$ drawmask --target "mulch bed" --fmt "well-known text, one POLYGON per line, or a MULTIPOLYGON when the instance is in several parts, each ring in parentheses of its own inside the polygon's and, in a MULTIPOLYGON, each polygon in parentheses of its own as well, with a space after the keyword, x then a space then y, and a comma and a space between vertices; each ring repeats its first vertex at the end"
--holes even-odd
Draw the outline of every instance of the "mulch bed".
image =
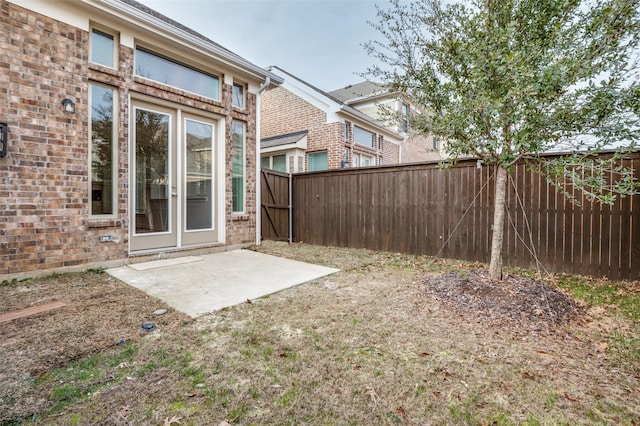
POLYGON ((467 315, 473 315, 494 325, 516 325, 520 328, 537 331, 548 331, 552 328, 580 319, 585 311, 572 298, 559 290, 539 281, 526 277, 515 275, 508 275, 501 281, 490 281, 487 271, 471 271, 467 273, 453 272, 429 278, 424 283, 426 293, 435 297, 457 312, 467 315))

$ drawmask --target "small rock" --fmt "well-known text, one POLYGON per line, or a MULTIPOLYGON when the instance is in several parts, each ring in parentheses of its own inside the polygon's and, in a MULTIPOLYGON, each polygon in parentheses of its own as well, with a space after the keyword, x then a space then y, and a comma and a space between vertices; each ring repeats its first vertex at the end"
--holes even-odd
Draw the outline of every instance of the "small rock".
POLYGON ((152 314, 158 316, 166 314, 168 311, 168 309, 164 308, 160 308, 162 309, 158 309, 152 312, 152 314))

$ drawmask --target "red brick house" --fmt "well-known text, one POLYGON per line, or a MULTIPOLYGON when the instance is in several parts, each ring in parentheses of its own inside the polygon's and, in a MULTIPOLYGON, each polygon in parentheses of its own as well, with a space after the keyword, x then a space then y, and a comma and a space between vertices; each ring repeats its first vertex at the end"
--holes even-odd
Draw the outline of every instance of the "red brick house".
POLYGON ((284 83, 263 93, 260 112, 261 118, 261 159, 262 167, 289 172, 299 172, 352 167, 358 167, 399 163, 402 135, 395 130, 289 73, 277 67, 272 67, 268 70, 284 79, 284 83))
POLYGON ((252 244, 258 240, 259 189, 257 185, 260 92, 270 85, 280 84, 283 80, 184 26, 132 0, 0 0, 0 122, 7 138, 0 141, 0 277, 33 275, 40 271, 119 263, 137 258, 252 244))
POLYGON ((424 136, 411 129, 409 116, 413 114, 419 113, 409 98, 391 90, 384 85, 368 81, 365 81, 328 92, 332 96, 342 102, 382 122, 388 123, 391 127, 402 135, 400 158, 401 163, 436 161, 444 159, 446 156, 443 143, 433 136, 424 136))

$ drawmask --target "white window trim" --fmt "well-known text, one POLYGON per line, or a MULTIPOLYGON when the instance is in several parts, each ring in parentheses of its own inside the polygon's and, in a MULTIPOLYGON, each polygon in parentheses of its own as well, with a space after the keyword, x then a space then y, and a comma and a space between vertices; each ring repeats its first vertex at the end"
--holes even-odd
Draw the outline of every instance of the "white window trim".
POLYGON ((90 26, 89 49, 89 62, 96 65, 115 70, 119 69, 119 38, 117 32, 109 29, 100 25, 93 24, 90 26), (93 39, 92 35, 94 30, 101 33, 111 36, 114 44, 112 52, 113 58, 113 66, 110 66, 95 62, 92 61, 93 46, 92 39, 93 39))
POLYGON ((89 157, 88 155, 88 186, 89 218, 94 219, 110 219, 117 218, 119 207, 118 202, 119 198, 118 193, 118 168, 119 164, 118 159, 118 133, 118 115, 116 111, 116 106, 119 105, 118 90, 114 87, 93 81, 89 81, 88 102, 89 102, 88 131, 89 157), (92 113, 91 108, 93 104, 93 100, 91 96, 91 85, 103 87, 112 90, 113 96, 112 115, 113 113, 112 146, 112 213, 108 214, 93 214, 91 206, 92 200, 92 185, 93 163, 92 119, 91 117, 92 113))
POLYGON ((222 100, 222 96, 223 78, 221 74, 217 72, 206 70, 203 67, 187 61, 176 58, 176 56, 164 51, 159 48, 142 43, 136 43, 133 49, 134 58, 133 71, 133 77, 153 82, 160 85, 172 88, 179 91, 219 102, 222 100), (136 69, 137 69, 136 52, 138 48, 145 50, 150 54, 160 57, 176 64, 187 68, 191 68, 195 71, 213 77, 217 78, 218 84, 218 97, 214 98, 179 87, 175 86, 156 80, 137 74, 136 69))
MULTIPOLYGON (((247 128, 246 123, 240 120, 232 120, 232 127, 234 123, 240 123, 243 129, 242 140, 242 165, 243 169, 242 182, 243 197, 242 204, 242 210, 234 210, 233 203, 233 199, 232 200, 232 214, 237 215, 241 215, 246 213, 247 199, 247 163, 246 138, 247 128)), ((232 169, 231 173, 232 179, 232 198, 233 198, 233 154, 232 155, 232 169)), ((233 128, 232 130, 232 139, 233 137, 233 128)), ((232 146, 234 141, 231 141, 232 146)), ((233 145, 232 150, 233 152, 233 145)))
POLYGON ((245 84, 238 82, 234 82, 232 85, 232 107, 244 110, 246 109, 247 93, 247 87, 245 84), (242 88, 242 105, 234 105, 233 102, 234 98, 233 93, 233 87, 238 87, 242 88))
POLYGON ((353 133, 354 137, 353 140, 354 144, 361 146, 363 146, 369 148, 376 149, 377 135, 376 133, 361 127, 353 125, 353 133), (356 142, 355 133, 356 133, 355 129, 358 129, 362 131, 366 132, 371 135, 371 140, 370 144, 364 144, 357 141, 356 142))

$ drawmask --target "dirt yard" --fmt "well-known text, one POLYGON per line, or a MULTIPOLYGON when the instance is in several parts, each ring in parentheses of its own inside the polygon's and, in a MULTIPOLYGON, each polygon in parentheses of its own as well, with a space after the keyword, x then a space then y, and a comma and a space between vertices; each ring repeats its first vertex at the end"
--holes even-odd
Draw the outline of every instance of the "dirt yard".
MULTIPOLYGON (((59 300, 67 305, 48 312, 0 323, 0 424, 145 425, 282 425, 286 424, 355 425, 390 424, 419 425, 464 424, 640 424, 640 323, 622 312, 629 308, 608 303, 589 304, 570 297, 550 280, 550 285, 511 273, 500 284, 487 281, 481 265, 388 253, 266 242, 257 251, 342 269, 339 273, 275 294, 192 320, 155 299, 97 271, 9 283, 0 286, 0 314, 59 300), (153 331, 142 330, 142 323, 155 323, 153 331), (170 308, 165 315, 154 315, 159 308, 170 308)), ((639 283, 608 283, 628 300, 640 299, 639 283)))

